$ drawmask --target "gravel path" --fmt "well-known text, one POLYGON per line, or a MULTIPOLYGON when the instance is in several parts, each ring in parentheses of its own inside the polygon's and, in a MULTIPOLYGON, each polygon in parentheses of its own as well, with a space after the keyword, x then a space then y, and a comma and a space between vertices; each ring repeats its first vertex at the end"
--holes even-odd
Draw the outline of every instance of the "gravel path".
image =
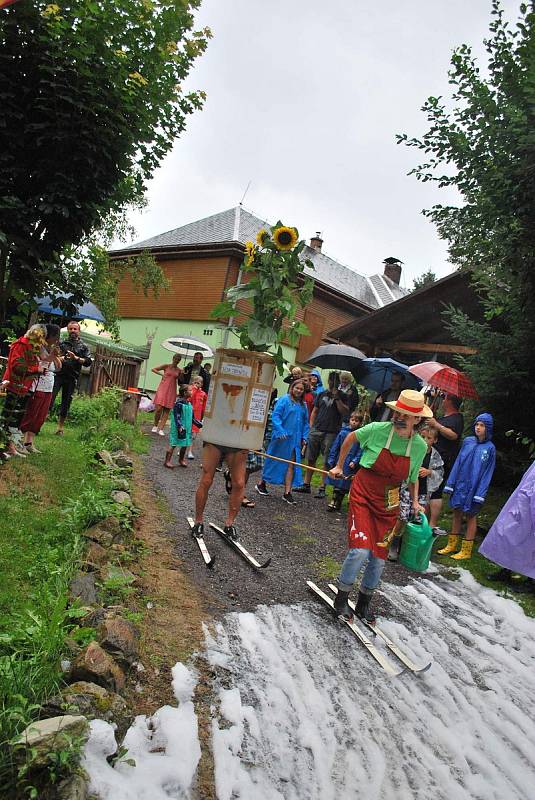
MULTIPOLYGON (((210 611, 216 615, 229 611, 253 611, 258 604, 292 603, 311 598, 305 582, 311 580, 325 584, 324 559, 330 559, 341 563, 346 553, 346 515, 327 512, 327 500, 316 499, 313 495, 294 495, 298 505, 290 506, 282 500, 282 487, 270 487, 270 497, 261 497, 254 490, 254 484, 259 478, 259 472, 251 476, 248 486, 248 497, 257 503, 254 509, 242 508, 236 522, 241 542, 261 563, 271 556, 271 564, 266 570, 256 572, 214 532, 210 530, 207 522, 223 525, 227 501, 222 473, 216 473, 205 512, 205 541, 216 562, 212 571, 206 568, 197 545, 190 535, 186 517, 194 513, 194 495, 200 476, 201 446, 194 449, 196 457, 186 469, 178 467, 171 471, 163 467, 167 438, 154 436, 150 451, 144 458, 146 474, 167 501, 175 520, 168 532, 176 541, 177 556, 182 560, 184 569, 204 593, 210 611)), ((410 579, 410 573, 400 565, 387 563, 382 581, 405 585, 410 579)), ((387 599, 381 595, 376 606, 377 611, 394 613, 387 599)), ((177 464, 177 451, 174 457, 177 464)))

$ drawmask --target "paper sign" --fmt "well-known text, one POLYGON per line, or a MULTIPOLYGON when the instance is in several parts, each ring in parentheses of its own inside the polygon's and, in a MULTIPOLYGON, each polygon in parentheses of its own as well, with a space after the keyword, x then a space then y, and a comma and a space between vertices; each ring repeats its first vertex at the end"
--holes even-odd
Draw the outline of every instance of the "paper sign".
POLYGON ((224 375, 231 375, 237 377, 250 378, 252 370, 250 365, 234 363, 223 362, 220 369, 220 373, 224 375))
POLYGON ((258 422, 263 423, 264 421, 269 398, 269 391, 264 389, 254 388, 252 391, 250 401, 247 420, 249 422, 258 422))
POLYGON ((210 383, 207 399, 205 407, 205 413, 209 413, 211 409, 215 383, 215 379, 212 379, 210 383))

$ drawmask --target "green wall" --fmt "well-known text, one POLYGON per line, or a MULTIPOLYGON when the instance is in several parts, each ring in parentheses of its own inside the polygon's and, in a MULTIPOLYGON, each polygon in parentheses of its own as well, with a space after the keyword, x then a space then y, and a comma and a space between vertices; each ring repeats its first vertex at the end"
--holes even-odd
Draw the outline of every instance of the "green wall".
MULTIPOLYGON (((219 347, 226 346, 240 348, 239 341, 233 333, 228 333, 228 340, 225 345, 224 338, 227 331, 223 326, 218 326, 211 321, 172 320, 154 319, 123 319, 120 323, 120 339, 133 344, 145 345, 148 335, 154 333, 154 338, 148 363, 146 378, 144 383, 143 368, 140 379, 140 386, 150 391, 156 390, 160 380, 159 376, 151 372, 151 368, 170 362, 173 354, 161 346, 162 342, 169 338, 179 336, 191 337, 201 340, 215 351, 219 347)), ((296 349, 285 346, 283 348, 284 357, 293 365, 295 361, 296 349)), ((274 386, 279 389, 279 394, 286 391, 287 386, 277 374, 274 386)), ((191 360, 194 351, 193 349, 190 358, 183 358, 181 365, 183 366, 191 360)), ((206 363, 213 362, 213 359, 205 359, 206 363)))

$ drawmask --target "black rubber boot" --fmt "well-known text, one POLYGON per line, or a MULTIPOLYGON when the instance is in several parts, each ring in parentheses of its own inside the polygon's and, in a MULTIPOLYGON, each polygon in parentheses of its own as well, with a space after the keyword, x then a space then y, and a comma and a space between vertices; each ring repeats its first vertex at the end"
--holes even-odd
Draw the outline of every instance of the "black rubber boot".
POLYGON ((349 592, 345 591, 338 590, 338 591, 334 600, 334 607, 335 613, 337 617, 342 617, 346 619, 351 621, 353 618, 353 612, 348 604, 349 592))
POLYGON ((361 591, 359 591, 355 612, 359 618, 363 619, 371 625, 375 624, 376 620, 375 615, 368 609, 374 592, 368 594, 361 591))
POLYGON ((337 491, 334 494, 333 499, 335 506, 337 512, 339 512, 341 509, 344 497, 345 496, 343 492, 337 491))

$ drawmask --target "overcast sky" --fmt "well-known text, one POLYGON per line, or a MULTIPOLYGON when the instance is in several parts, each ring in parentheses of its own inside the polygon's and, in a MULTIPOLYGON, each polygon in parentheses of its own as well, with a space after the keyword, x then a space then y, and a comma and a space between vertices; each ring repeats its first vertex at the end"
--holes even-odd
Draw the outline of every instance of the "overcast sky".
MULTIPOLYGON (((447 194, 406 175, 419 162, 419 151, 396 144, 395 133, 422 134, 427 123, 420 109, 428 95, 448 95, 447 72, 453 47, 469 42, 485 63, 482 45, 490 20, 491 0, 269 0, 204 0, 198 19, 198 26, 210 25, 214 35, 205 54, 196 64, 186 86, 204 89, 209 95, 204 109, 188 119, 186 130, 149 185, 147 210, 131 217, 140 240, 237 205, 251 181, 243 206, 262 218, 295 226, 306 240, 321 230, 325 253, 365 275, 382 270, 382 259, 393 255, 404 262, 402 285, 412 287, 412 279, 430 267, 441 277, 451 271, 444 242, 439 240, 434 227, 420 212, 436 202, 448 202, 447 194)), ((508 17, 516 20, 519 1, 503 0, 508 17)))

